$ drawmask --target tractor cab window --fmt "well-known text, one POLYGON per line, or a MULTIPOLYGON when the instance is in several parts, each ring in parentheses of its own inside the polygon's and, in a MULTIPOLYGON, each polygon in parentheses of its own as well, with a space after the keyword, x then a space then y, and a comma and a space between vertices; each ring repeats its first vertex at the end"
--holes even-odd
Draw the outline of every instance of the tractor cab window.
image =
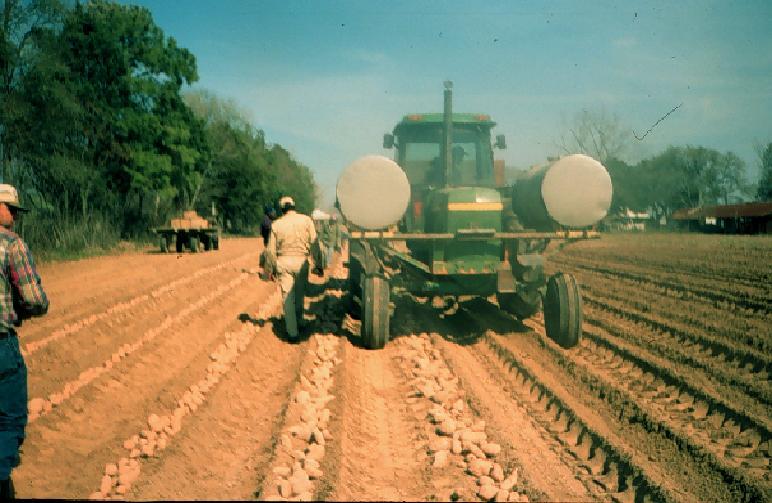
MULTIPOLYGON (((424 130, 402 135, 398 162, 406 172, 411 185, 418 186, 432 186, 436 188, 444 186, 444 166, 442 160, 442 134, 441 129, 424 130)), ((449 186, 492 186, 493 176, 489 138, 478 131, 457 127, 454 131, 454 141, 451 149, 452 157, 449 186)))
POLYGON ((440 161, 440 142, 411 142, 405 144, 402 165, 405 170, 411 185, 432 185, 437 187, 442 185, 442 167, 440 161))

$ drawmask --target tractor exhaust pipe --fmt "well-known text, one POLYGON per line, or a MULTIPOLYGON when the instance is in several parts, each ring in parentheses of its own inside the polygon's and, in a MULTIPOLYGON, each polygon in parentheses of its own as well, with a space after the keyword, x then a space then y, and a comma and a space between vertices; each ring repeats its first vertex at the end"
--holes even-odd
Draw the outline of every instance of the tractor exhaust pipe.
POLYGON ((443 148, 444 166, 444 184, 446 188, 450 185, 452 162, 453 123, 452 118, 452 81, 445 81, 443 119, 444 125, 443 130, 444 150, 443 148))

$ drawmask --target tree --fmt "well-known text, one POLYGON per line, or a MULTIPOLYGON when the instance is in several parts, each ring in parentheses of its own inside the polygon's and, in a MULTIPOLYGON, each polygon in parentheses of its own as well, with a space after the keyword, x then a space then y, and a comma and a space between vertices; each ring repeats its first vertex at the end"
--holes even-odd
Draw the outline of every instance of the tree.
POLYGON ((23 105, 19 99, 19 83, 38 51, 35 43, 38 35, 51 29, 60 23, 64 12, 63 3, 58 0, 3 0, 2 17, 0 21, 0 159, 2 180, 6 182, 14 181, 11 171, 11 163, 14 153, 9 141, 8 121, 13 116, 18 116, 23 105))
POLYGON ((730 200, 737 197, 741 194, 749 194, 749 187, 745 174, 745 162, 734 153, 729 150, 722 155, 719 156, 716 168, 716 177, 715 181, 716 189, 714 192, 718 201, 723 204, 730 204, 730 200))
POLYGON ((288 194, 292 195, 300 212, 311 212, 316 202, 315 189, 316 185, 309 169, 293 159, 289 152, 280 145, 267 145, 263 132, 252 125, 247 115, 234 101, 222 99, 207 91, 192 91, 185 94, 185 101, 205 126, 211 156, 202 187, 199 206, 205 208, 213 203, 222 213, 224 223, 230 222, 230 229, 247 233, 260 223, 263 205, 275 204, 281 196, 288 194))
POLYGON ((644 199, 651 205, 657 205, 664 208, 698 207, 713 204, 727 204, 733 196, 737 197, 746 187, 744 162, 735 154, 731 152, 723 153, 703 147, 671 147, 651 158, 641 161, 636 168, 637 174, 636 182, 644 199))
POLYGON ((557 145, 561 152, 565 154, 583 153, 592 157, 605 164, 610 158, 621 159, 628 148, 628 144, 630 137, 630 131, 622 126, 617 116, 608 114, 604 109, 592 110, 583 109, 574 116, 572 123, 568 128, 568 132, 561 135, 557 145))
POLYGON ((772 201, 772 141, 765 146, 759 145, 756 150, 759 158, 760 175, 761 173, 756 196, 759 201, 772 201))
POLYGON ((637 168, 615 158, 608 158, 605 163, 611 179, 613 188, 612 195, 611 210, 614 212, 629 208, 637 211, 641 211, 647 208, 651 202, 646 186, 641 183, 641 177, 637 168))
MULTIPOLYGON (((82 178, 86 187, 98 182, 96 202, 104 209, 121 212, 123 233, 141 232, 148 225, 144 208, 154 207, 153 217, 158 219, 158 207, 189 207, 199 187, 207 153, 202 125, 181 99, 180 88, 197 80, 195 58, 185 49, 180 48, 155 25, 148 9, 95 0, 86 4, 78 4, 64 15, 60 32, 49 40, 47 64, 34 67, 38 75, 29 76, 28 99, 33 112, 21 120, 20 127, 32 132, 39 126, 48 135, 46 143, 34 137, 26 147, 25 156, 40 163, 42 167, 39 179, 43 182, 56 183, 54 160, 60 159, 59 165, 81 166, 88 171, 82 178), (50 103, 39 98, 55 87, 56 94, 50 103), (54 106, 62 103, 77 104, 60 111, 54 106)), ((86 199, 90 190, 80 193, 86 199)), ((64 209, 70 211, 66 199, 64 209)))

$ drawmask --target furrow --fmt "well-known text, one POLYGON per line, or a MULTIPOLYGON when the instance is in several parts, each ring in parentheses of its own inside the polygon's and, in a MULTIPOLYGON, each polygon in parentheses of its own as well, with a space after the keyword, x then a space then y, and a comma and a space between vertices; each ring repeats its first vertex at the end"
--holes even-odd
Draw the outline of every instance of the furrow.
POLYGON ((672 492, 669 488, 667 475, 652 466, 642 470, 638 454, 610 429, 599 426, 596 414, 589 409, 569 399, 567 391, 555 383, 548 386, 542 379, 545 374, 544 368, 536 370, 532 368, 534 361, 527 361, 498 342, 497 337, 488 333, 483 339, 495 357, 502 361, 512 377, 509 381, 515 394, 526 406, 531 414, 564 446, 575 456, 588 481, 609 498, 622 502, 647 500, 662 501, 700 501, 692 496, 672 492))
POLYGON ((673 372, 642 355, 640 349, 624 349, 587 331, 587 339, 576 351, 566 352, 547 339, 542 326, 529 320, 528 325, 542 335, 538 342, 575 378, 587 383, 598 395, 620 407, 626 417, 641 424, 652 434, 663 435, 688 451, 694 460, 707 460, 710 467, 726 481, 734 493, 734 499, 744 495, 760 498, 769 493, 769 430, 744 414, 729 407, 722 401, 688 385, 673 372))
MULTIPOLYGON (((452 452, 468 456, 476 452, 480 459, 490 459, 493 463, 492 471, 497 471, 501 490, 510 490, 509 501, 545 500, 574 501, 601 501, 605 499, 603 488, 593 483, 588 474, 546 428, 542 422, 513 391, 513 387, 501 369, 470 347, 456 345, 435 334, 431 339, 450 371, 459 381, 463 398, 452 404, 452 409, 436 407, 430 411, 430 418, 437 422, 439 432, 449 428, 443 424, 447 417, 455 418, 466 410, 472 411, 477 417, 465 416, 460 422, 464 428, 458 436, 461 440, 460 444, 454 439, 452 452), (485 439, 476 450, 474 440, 480 440, 485 435, 485 439), (482 432, 479 438, 464 431, 482 432)), ((460 465, 470 471, 478 469, 464 458, 460 465)), ((481 489, 477 495, 483 499, 493 493, 484 494, 481 489)), ((497 494, 495 499, 503 501, 503 495, 497 494)), ((481 486, 481 477, 476 482, 481 486)))
POLYGON ((595 273, 599 273, 647 283, 652 283, 664 288, 695 295, 717 302, 735 304, 744 308, 762 312, 768 315, 772 310, 772 303, 761 295, 750 295, 744 296, 735 290, 725 290, 720 287, 721 279, 715 279, 716 287, 710 289, 696 285, 693 281, 689 282, 682 281, 678 282, 668 279, 659 277, 656 273, 649 271, 632 272, 628 270, 629 266, 621 264, 616 264, 612 266, 603 266, 592 263, 581 262, 572 258, 555 256, 550 259, 558 266, 563 264, 595 273))
POLYGON ((707 382, 712 382, 720 386, 727 386, 734 389, 736 393, 745 396, 745 406, 752 408, 760 407, 765 408, 769 406, 772 397, 768 382, 769 378, 765 370, 758 370, 752 365, 740 365, 740 361, 736 360, 727 361, 727 356, 721 353, 716 355, 710 350, 688 339, 684 339, 673 335, 669 332, 660 332, 633 322, 629 318, 618 316, 602 309, 586 308, 584 318, 586 325, 597 328, 645 349, 669 361, 674 365, 686 365, 707 382))
POLYGON ((108 373, 115 367, 119 366, 121 362, 143 347, 147 343, 151 341, 159 334, 165 333, 175 325, 184 320, 192 313, 202 308, 217 298, 225 294, 244 281, 249 276, 243 273, 228 283, 220 286, 195 302, 185 307, 174 316, 165 318, 163 322, 147 331, 132 343, 125 343, 105 361, 101 365, 83 370, 77 379, 66 383, 60 391, 52 393, 46 398, 35 397, 30 400, 28 404, 30 424, 61 405, 80 390, 102 375, 108 373))
MULTIPOLYGON (((687 327, 675 322, 663 321, 642 313, 633 311, 622 304, 583 292, 583 302, 595 310, 609 312, 621 318, 625 318, 648 327, 659 334, 674 339, 676 344, 680 344, 686 350, 692 350, 699 354, 702 360, 709 359, 716 363, 702 363, 702 366, 712 369, 716 367, 731 368, 750 374, 762 381, 767 380, 772 373, 772 361, 769 356, 755 350, 731 345, 713 336, 697 333, 687 327)), ((693 361, 698 361, 693 357, 693 361)))
POLYGON ((749 314, 748 310, 737 309, 727 305, 706 304, 702 302, 692 302, 688 296, 665 289, 654 287, 649 283, 634 282, 617 278, 612 279, 596 273, 589 273, 570 267, 562 267, 563 272, 572 272, 576 274, 583 291, 622 303, 641 312, 645 312, 683 323, 719 337, 734 344, 741 343, 760 351, 766 351, 772 348, 772 339, 769 326, 772 321, 769 316, 757 317, 749 314))
POLYGON ((284 427, 280 433, 273 459, 268 468, 259 489, 260 499, 275 500, 284 500, 295 499, 306 501, 314 500, 314 494, 318 490, 317 482, 324 474, 321 468, 324 461, 326 445, 334 438, 328 429, 332 414, 328 403, 336 398, 330 392, 334 382, 335 366, 341 362, 337 355, 339 343, 339 339, 331 335, 314 334, 306 348, 307 354, 301 367, 301 373, 292 393, 285 415, 284 427))
POLYGON ((22 350, 22 354, 27 357, 53 342, 66 336, 71 336, 91 326, 100 321, 109 320, 113 323, 119 323, 129 318, 131 314, 131 310, 151 300, 173 295, 176 289, 193 281, 205 275, 212 274, 248 257, 253 254, 245 254, 233 260, 198 270, 194 273, 175 280, 155 289, 149 293, 138 295, 128 300, 115 304, 100 312, 70 323, 54 331, 49 335, 25 344, 22 350))
MULTIPOLYGON (((97 489, 88 499, 107 499, 113 497, 121 498, 125 496, 141 474, 143 464, 159 456, 168 446, 182 429, 185 418, 191 415, 206 402, 206 397, 217 384, 233 367, 240 354, 244 352, 260 330, 256 327, 248 324, 238 331, 226 333, 223 341, 210 356, 211 362, 206 368, 206 375, 187 389, 177 400, 177 406, 172 410, 161 410, 148 416, 146 428, 127 438, 122 445, 122 455, 118 455, 117 463, 107 463, 97 489)), ((266 303, 278 309, 280 298, 275 295, 266 303)))

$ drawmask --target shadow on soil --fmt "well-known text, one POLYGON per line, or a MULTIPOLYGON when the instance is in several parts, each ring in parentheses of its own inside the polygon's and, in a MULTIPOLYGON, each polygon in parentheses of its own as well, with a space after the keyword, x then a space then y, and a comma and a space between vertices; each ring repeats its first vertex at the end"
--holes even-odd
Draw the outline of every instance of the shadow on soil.
POLYGON ((392 340, 401 336, 426 332, 434 333, 453 343, 460 345, 473 345, 488 331, 499 333, 527 332, 531 330, 514 317, 500 311, 498 307, 486 299, 477 297, 461 301, 445 309, 433 307, 430 300, 424 301, 409 295, 401 295, 395 302, 395 310, 391 320, 392 340))
MULTIPOLYGON (((406 294, 391 296, 394 309, 390 322, 390 341, 405 336, 426 333, 436 334, 455 344, 462 345, 474 344, 489 331, 501 334, 514 333, 526 333, 532 331, 517 319, 502 311, 486 298, 472 298, 440 307, 434 307, 430 298, 421 298, 406 294)), ((289 338, 283 316, 277 316, 265 321, 252 318, 246 313, 239 315, 240 321, 261 325, 271 321, 276 337, 290 344, 299 344, 308 340, 312 334, 321 333, 345 337, 355 346, 363 347, 359 334, 361 326, 359 308, 348 291, 348 279, 310 277, 306 289, 307 307, 305 311, 305 325, 301 327, 299 338, 289 338)))

